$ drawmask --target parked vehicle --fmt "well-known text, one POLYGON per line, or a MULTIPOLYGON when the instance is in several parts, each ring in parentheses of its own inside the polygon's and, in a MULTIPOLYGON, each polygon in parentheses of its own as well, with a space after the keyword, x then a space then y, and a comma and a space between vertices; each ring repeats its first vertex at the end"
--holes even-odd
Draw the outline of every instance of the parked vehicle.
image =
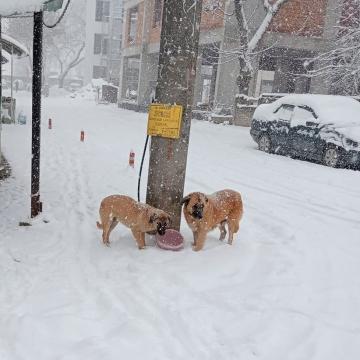
POLYGON ((267 152, 272 152, 320 162, 331 167, 342 167, 360 169, 360 103, 351 98, 341 96, 303 94, 299 95, 287 95, 270 104, 259 105, 253 116, 250 133, 252 137, 258 144, 260 150, 267 152))

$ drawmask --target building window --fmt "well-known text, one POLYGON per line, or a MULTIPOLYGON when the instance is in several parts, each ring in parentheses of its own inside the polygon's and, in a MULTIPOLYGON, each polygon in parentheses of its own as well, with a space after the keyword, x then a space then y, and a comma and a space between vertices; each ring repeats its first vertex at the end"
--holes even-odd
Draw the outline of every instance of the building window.
POLYGON ((163 1, 164 0, 153 0, 155 1, 154 3, 153 22, 152 27, 155 28, 160 26, 162 17, 163 1))
POLYGON ((101 34, 94 34, 94 54, 101 54, 102 46, 103 35, 101 34))
POLYGON ((138 8, 137 6, 132 8, 129 11, 129 17, 128 36, 128 41, 130 44, 134 44, 136 39, 137 32, 138 12, 138 8))
POLYGON ((117 39, 112 38, 114 39, 111 40, 111 54, 113 58, 118 59, 120 58, 121 54, 121 37, 117 39))
POLYGON ((205 11, 209 12, 217 10, 221 8, 221 0, 204 0, 203 5, 203 11, 205 11))
POLYGON ((116 19, 120 19, 120 21, 123 17, 123 11, 122 0, 118 1, 112 2, 112 17, 116 19))
POLYGON ((273 91, 273 87, 274 81, 272 80, 262 80, 261 83, 260 94, 267 93, 272 93, 273 91))
POLYGON ((276 71, 276 67, 277 59, 274 57, 273 57, 266 54, 262 55, 260 59, 259 68, 260 70, 269 71, 276 71))
POLYGON ((210 103, 211 89, 211 79, 203 79, 202 91, 201 98, 201 103, 204 104, 208 104, 210 103))
POLYGON ((96 1, 96 5, 95 20, 98 21, 109 22, 110 12, 110 1, 98 0, 96 1))
POLYGON ((108 38, 104 38, 102 42, 102 47, 101 51, 102 55, 107 55, 109 51, 109 40, 108 38))
MULTIPOLYGON (((263 67, 258 70, 257 77, 256 85, 255 96, 259 96, 262 94, 270 93, 274 92, 274 87, 275 71, 269 70, 263 70, 264 66, 262 63, 263 67)), ((275 66, 276 65, 267 67, 275 70, 275 66)))
POLYGON ((94 34, 94 54, 97 55, 101 54, 104 55, 108 55, 109 51, 109 38, 106 37, 102 34, 94 34))
POLYGON ((137 101, 138 93, 139 74, 140 64, 140 59, 138 58, 128 58, 127 63, 126 71, 125 74, 126 84, 126 88, 125 99, 133 101, 137 101))
POLYGON ((106 78, 106 69, 108 69, 104 66, 93 65, 93 77, 94 79, 103 78, 103 79, 106 78))

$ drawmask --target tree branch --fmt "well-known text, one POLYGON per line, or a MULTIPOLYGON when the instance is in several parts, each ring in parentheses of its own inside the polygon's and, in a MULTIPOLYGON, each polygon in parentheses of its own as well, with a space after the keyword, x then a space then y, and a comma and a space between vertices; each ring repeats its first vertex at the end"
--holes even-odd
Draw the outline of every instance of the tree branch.
POLYGON ((280 0, 276 1, 273 5, 270 4, 268 0, 264 0, 264 7, 266 11, 266 15, 255 33, 249 43, 248 46, 250 52, 254 51, 261 40, 268 29, 270 24, 274 17, 280 9, 282 5, 283 5, 289 0, 280 0))

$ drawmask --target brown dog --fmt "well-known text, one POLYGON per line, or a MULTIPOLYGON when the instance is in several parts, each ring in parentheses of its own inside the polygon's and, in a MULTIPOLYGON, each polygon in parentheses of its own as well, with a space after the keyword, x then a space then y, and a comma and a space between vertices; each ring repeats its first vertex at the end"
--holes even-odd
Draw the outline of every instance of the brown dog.
POLYGON ((99 211, 101 223, 97 222, 97 227, 103 230, 102 238, 105 245, 110 246, 109 237, 111 232, 119 222, 131 229, 133 235, 137 242, 139 249, 143 249, 145 246, 145 233, 158 233, 163 236, 170 223, 170 216, 162 210, 154 208, 149 205, 137 202, 128 196, 120 195, 111 195, 102 200, 99 211))
POLYGON ((183 212, 187 223, 193 232, 194 239, 193 250, 198 251, 202 249, 208 232, 219 226, 220 232, 220 241, 225 239, 226 233, 225 224, 227 224, 229 232, 228 243, 232 244, 234 233, 237 233, 239 229, 239 223, 243 214, 243 205, 241 196, 238 192, 231 190, 221 190, 210 195, 206 195, 200 192, 191 193, 181 200, 181 204, 184 204, 183 212))

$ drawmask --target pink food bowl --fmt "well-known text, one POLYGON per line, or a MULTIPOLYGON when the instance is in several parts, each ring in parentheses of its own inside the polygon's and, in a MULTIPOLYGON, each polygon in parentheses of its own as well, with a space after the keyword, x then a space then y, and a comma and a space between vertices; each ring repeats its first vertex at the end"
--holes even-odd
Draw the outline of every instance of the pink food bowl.
POLYGON ((159 248, 166 250, 178 251, 184 248, 184 241, 183 237, 178 231, 171 229, 167 229, 164 235, 162 236, 158 234, 156 236, 156 242, 159 248))

